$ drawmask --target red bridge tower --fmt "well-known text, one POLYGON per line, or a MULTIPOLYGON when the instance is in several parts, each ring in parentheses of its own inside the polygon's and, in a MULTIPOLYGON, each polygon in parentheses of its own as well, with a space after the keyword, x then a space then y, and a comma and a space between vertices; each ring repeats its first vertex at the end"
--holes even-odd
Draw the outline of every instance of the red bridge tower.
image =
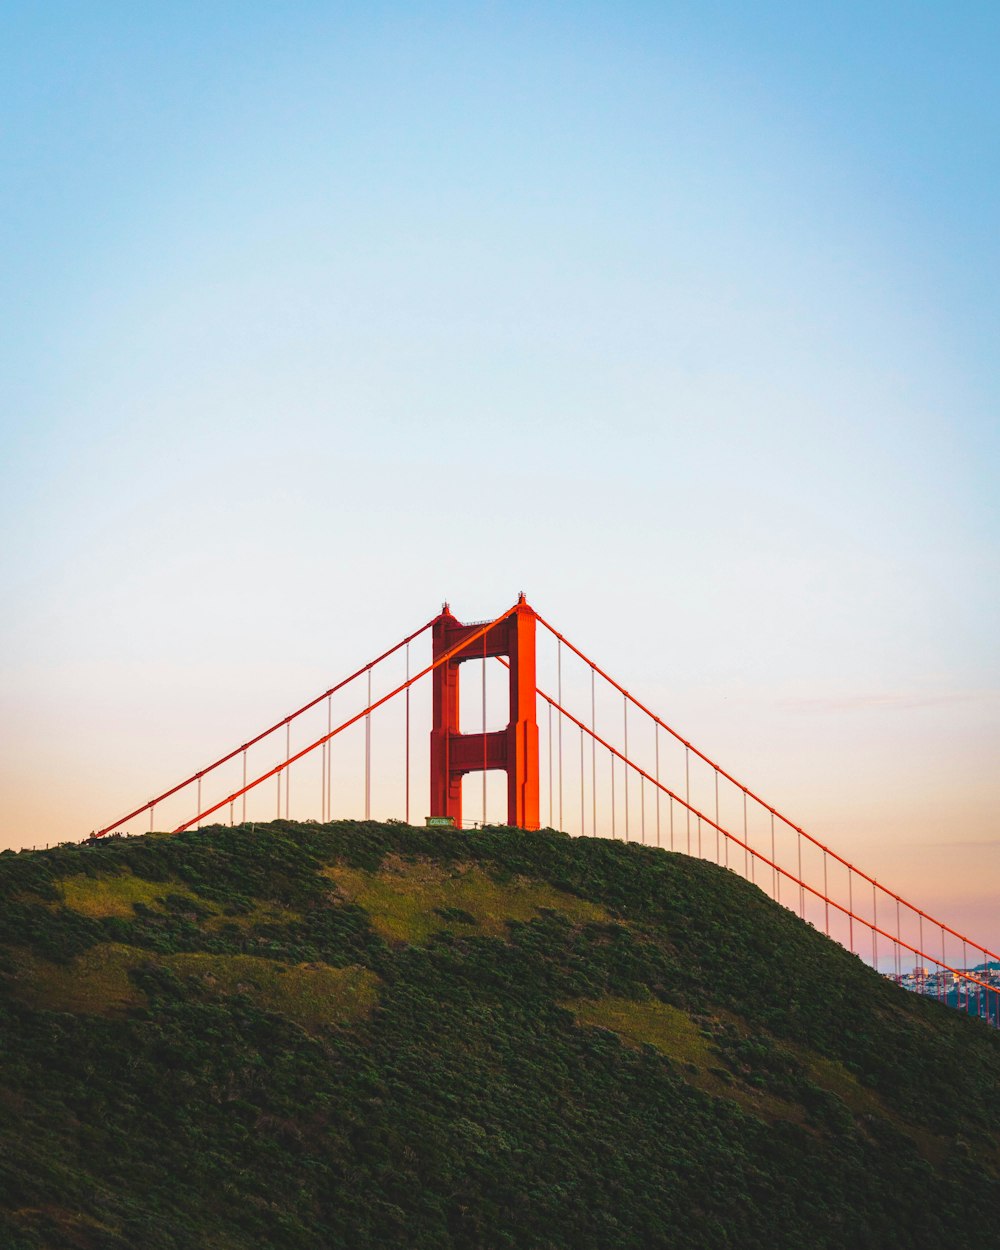
POLYGON ((432 626, 433 654, 435 659, 458 647, 453 657, 433 671, 433 722, 430 745, 430 811, 432 817, 451 817, 460 826, 462 814, 461 779, 465 773, 488 770, 505 770, 508 778, 508 824, 533 830, 539 827, 539 751, 536 713, 535 614, 521 593, 515 610, 467 647, 461 646, 464 637, 477 632, 480 626, 461 624, 451 613, 447 604, 432 626), (459 727, 459 665, 467 660, 482 660, 499 655, 509 659, 510 697, 509 723, 506 729, 491 733, 461 733, 459 727))

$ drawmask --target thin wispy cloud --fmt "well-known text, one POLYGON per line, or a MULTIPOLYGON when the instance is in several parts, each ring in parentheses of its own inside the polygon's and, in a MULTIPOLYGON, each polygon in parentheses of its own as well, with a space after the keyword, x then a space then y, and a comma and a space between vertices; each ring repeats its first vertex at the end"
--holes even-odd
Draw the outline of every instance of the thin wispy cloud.
POLYGON ((924 842, 907 844, 913 849, 920 850, 940 850, 950 852, 960 849, 991 850, 1000 849, 1000 838, 992 838, 990 839, 924 842))
POLYGON ((780 701, 779 706, 795 711, 824 713, 845 711, 849 712, 870 711, 906 711, 966 702, 973 700, 995 697, 995 691, 957 691, 937 694, 901 693, 873 693, 833 697, 788 698, 780 701))

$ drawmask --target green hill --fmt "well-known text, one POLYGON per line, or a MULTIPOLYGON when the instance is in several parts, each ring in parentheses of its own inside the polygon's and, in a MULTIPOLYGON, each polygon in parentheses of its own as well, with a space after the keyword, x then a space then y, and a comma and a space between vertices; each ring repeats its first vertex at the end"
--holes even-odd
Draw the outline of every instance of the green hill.
POLYGON ((14 1250, 264 1250, 389 1247, 609 1250, 617 1247, 976 1248, 1000 1246, 1000 1036, 983 1024, 897 988, 741 879, 704 862, 633 845, 503 829, 470 834, 348 821, 325 826, 277 823, 0 856, 0 1246, 14 1250))

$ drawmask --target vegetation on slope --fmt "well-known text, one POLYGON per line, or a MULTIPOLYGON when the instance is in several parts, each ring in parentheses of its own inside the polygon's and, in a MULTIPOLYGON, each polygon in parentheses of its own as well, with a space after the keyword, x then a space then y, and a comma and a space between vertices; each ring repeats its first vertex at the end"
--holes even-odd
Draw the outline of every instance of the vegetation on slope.
POLYGON ((352 822, 320 826, 278 822, 0 857, 0 1245, 16 1250, 200 1249, 590 1247, 980 1247, 1000 1244, 994 1221, 1000 1192, 999 1037, 983 1024, 896 988, 738 877, 700 861, 618 842, 498 829, 471 834, 352 822))

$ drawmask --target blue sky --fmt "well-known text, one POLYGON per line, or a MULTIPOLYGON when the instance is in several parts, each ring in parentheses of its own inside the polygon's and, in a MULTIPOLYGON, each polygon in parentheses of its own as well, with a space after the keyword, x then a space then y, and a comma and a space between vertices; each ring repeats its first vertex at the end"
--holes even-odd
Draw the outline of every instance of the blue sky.
POLYGON ((76 833, 318 690, 450 599, 461 617, 502 610, 519 590, 652 704, 801 821, 864 862, 941 892, 939 855, 958 867, 940 908, 989 908, 1000 882, 997 806, 997 554, 1000 10, 987 4, 264 5, 11 5, 0 15, 2 553, 3 841, 18 846, 76 833))

